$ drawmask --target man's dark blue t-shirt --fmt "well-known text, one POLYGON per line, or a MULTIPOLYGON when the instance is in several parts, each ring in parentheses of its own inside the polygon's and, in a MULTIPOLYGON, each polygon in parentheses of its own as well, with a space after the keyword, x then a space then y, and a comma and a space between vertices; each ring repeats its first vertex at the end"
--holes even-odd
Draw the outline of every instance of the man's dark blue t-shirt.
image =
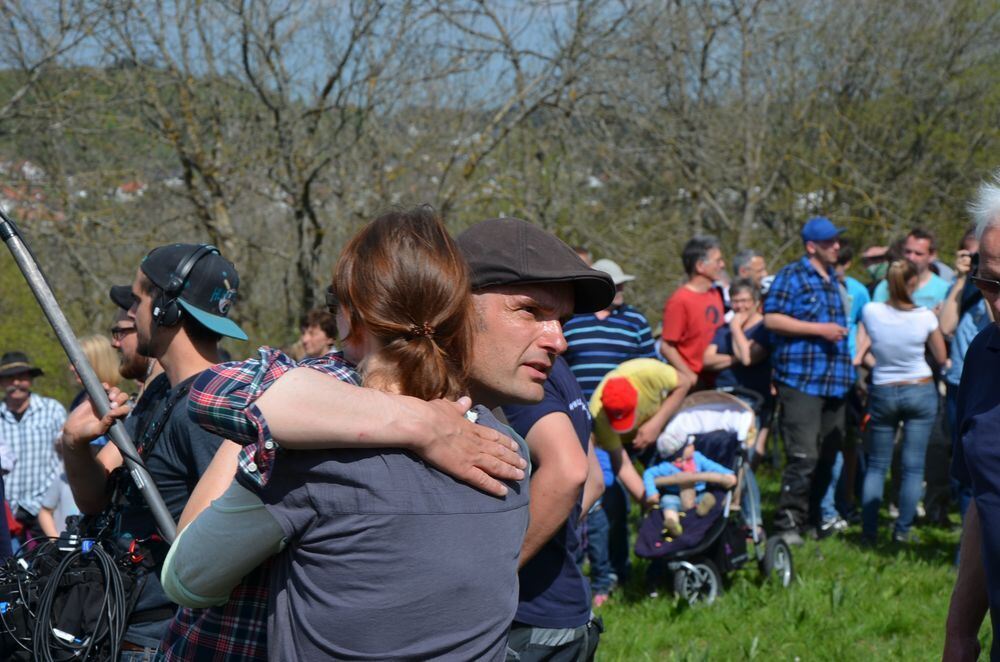
MULTIPOLYGON (((164 373, 148 385, 125 425, 137 446, 143 441, 143 429, 156 441, 144 462, 174 521, 178 520, 194 488, 214 457, 223 440, 198 426, 188 417, 186 390, 174 391, 164 373), (159 434, 152 431, 153 424, 160 427, 159 434)), ((137 489, 130 489, 120 516, 121 531, 139 539, 146 538, 156 532, 156 527, 148 506, 137 489)), ((159 576, 166 551, 153 548, 156 570, 149 575, 136 604, 133 619, 136 613, 169 612, 175 608, 160 586, 159 576)), ((133 644, 154 647, 158 645, 172 619, 158 615, 156 620, 139 619, 129 625, 124 639, 133 644)))
MULTIPOLYGON (((590 597, 588 585, 576 561, 581 546, 580 523, 582 494, 570 514, 566 523, 540 551, 519 571, 520 593, 515 622, 542 628, 574 628, 587 624, 590 616, 590 597)), ((570 419, 582 448, 587 450, 592 424, 589 410, 581 389, 566 362, 560 357, 555 362, 551 373, 544 387, 544 399, 536 405, 506 406, 503 410, 512 428, 525 439, 534 424, 547 415, 556 412, 566 414, 570 419)))
POLYGON ((972 487, 982 535, 982 558, 988 585, 988 596, 994 635, 991 659, 1000 659, 1000 583, 1000 566, 996 563, 1000 555, 1000 442, 1000 328, 991 323, 975 337, 967 351, 958 393, 957 430, 952 463, 952 474, 961 484, 972 487))
MULTIPOLYGON (((715 383, 717 387, 730 387, 741 386, 757 392, 766 400, 770 400, 771 367, 770 359, 750 366, 744 366, 740 364, 735 364, 730 368, 721 371, 717 374, 715 383)), ((733 355, 732 332, 729 325, 724 325, 718 329, 712 342, 720 354, 733 355)), ((762 321, 744 330, 747 339, 754 342, 770 351, 770 335, 762 321)))

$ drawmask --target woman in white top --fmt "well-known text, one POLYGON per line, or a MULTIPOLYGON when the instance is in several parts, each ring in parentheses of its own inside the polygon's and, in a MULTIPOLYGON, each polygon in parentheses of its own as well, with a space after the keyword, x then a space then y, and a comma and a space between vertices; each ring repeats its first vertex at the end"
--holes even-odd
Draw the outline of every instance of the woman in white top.
POLYGON ((942 366, 946 360, 945 346, 936 315, 926 308, 914 305, 912 295, 919 283, 916 268, 910 261, 900 260, 891 264, 887 273, 889 300, 884 303, 870 303, 863 306, 854 365, 861 364, 869 352, 874 358, 869 404, 870 417, 866 450, 867 464, 862 493, 862 540, 870 545, 877 541, 878 515, 881 504, 886 473, 891 463, 895 436, 899 423, 903 423, 902 478, 899 501, 900 514, 895 523, 894 542, 910 542, 912 538, 910 531, 922 490, 926 449, 938 407, 938 395, 930 367, 924 356, 927 347, 942 366))

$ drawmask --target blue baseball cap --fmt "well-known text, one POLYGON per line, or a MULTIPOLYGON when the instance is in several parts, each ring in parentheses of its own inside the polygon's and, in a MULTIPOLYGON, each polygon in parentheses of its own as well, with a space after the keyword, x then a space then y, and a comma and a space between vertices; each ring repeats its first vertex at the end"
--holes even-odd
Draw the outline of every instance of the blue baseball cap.
POLYGON ((845 230, 835 226, 829 218, 818 216, 809 219, 802 228, 801 235, 803 241, 826 241, 837 238, 845 230))

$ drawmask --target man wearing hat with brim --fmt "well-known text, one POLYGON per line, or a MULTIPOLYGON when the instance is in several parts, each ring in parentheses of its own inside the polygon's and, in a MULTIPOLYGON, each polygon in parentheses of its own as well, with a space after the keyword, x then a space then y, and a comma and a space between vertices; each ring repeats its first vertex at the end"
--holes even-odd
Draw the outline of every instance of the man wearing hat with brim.
MULTIPOLYGON (((657 358, 649 323, 640 311, 625 303, 624 291, 627 283, 635 280, 635 276, 628 274, 615 262, 609 259, 600 259, 591 268, 609 273, 616 287, 616 295, 610 306, 594 313, 576 315, 563 326, 569 348, 564 355, 580 385, 588 402, 606 374, 624 362, 635 358, 657 358)), ((587 517, 588 554, 591 564, 591 583, 596 607, 605 602, 615 581, 625 582, 630 568, 630 551, 628 541, 628 497, 616 480, 609 454, 599 447, 595 452, 602 469, 605 486, 604 496, 587 517)))
POLYGON ((5 393, 0 411, 0 466, 11 473, 5 479, 5 491, 12 513, 24 529, 17 537, 22 541, 44 535, 36 520, 43 498, 53 480, 57 479, 60 469, 60 463, 54 447, 66 419, 66 409, 56 400, 32 393, 33 378, 43 375, 43 371, 34 365, 25 353, 13 350, 0 357, 0 385, 5 393), (4 448, 8 449, 13 457, 5 456, 4 448))
POLYGON ((830 476, 815 476, 820 456, 826 460, 819 466, 830 467, 843 442, 845 431, 845 396, 854 383, 855 375, 848 346, 848 329, 843 295, 835 274, 842 230, 825 217, 814 217, 807 221, 801 231, 805 254, 801 259, 784 267, 777 275, 764 304, 764 324, 775 336, 772 353, 772 363, 783 414, 780 422, 787 458, 774 526, 792 545, 801 543, 801 533, 807 526, 818 526, 820 501, 830 476))
MULTIPOLYGON (((246 341, 247 335, 228 316, 240 285, 235 266, 209 245, 171 244, 152 249, 142 261, 130 289, 131 303, 125 318, 133 324, 137 353, 160 362, 168 388, 154 388, 140 402, 146 414, 126 419, 126 425, 174 520, 179 518, 200 476, 204 474, 224 439, 195 425, 187 416, 187 394, 193 379, 219 361, 218 346, 223 336, 246 341)), ((156 531, 156 524, 142 495, 122 468, 123 460, 117 446, 108 443, 95 458, 90 450, 89 442, 106 431, 110 417, 99 421, 89 401, 76 408, 69 417, 61 440, 67 476, 79 509, 90 516, 101 513, 110 505, 112 493, 120 493, 124 501, 120 516, 120 534, 148 540, 156 531)), ((165 544, 148 543, 157 569, 147 578, 125 634, 122 649, 131 654, 154 656, 177 609, 164 593, 157 577, 166 553, 165 544)), ((193 640, 203 641, 224 636, 218 628, 189 632, 193 640)), ((130 300, 121 288, 111 290, 112 300, 120 306, 130 300)), ((109 394, 115 402, 125 401, 117 388, 109 394)), ((123 416, 127 408, 117 407, 114 414, 123 416)))

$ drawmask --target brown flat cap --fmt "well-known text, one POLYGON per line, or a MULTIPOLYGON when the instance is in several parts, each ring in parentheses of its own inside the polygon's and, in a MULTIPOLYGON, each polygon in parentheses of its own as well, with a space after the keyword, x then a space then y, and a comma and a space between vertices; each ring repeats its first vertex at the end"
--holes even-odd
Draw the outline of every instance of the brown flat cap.
POLYGON ((615 286, 610 274, 587 267, 574 250, 554 235, 526 221, 514 218, 494 218, 475 224, 457 237, 457 242, 470 268, 473 291, 500 285, 568 282, 573 285, 575 292, 574 313, 588 313, 608 308, 615 295, 615 286))

